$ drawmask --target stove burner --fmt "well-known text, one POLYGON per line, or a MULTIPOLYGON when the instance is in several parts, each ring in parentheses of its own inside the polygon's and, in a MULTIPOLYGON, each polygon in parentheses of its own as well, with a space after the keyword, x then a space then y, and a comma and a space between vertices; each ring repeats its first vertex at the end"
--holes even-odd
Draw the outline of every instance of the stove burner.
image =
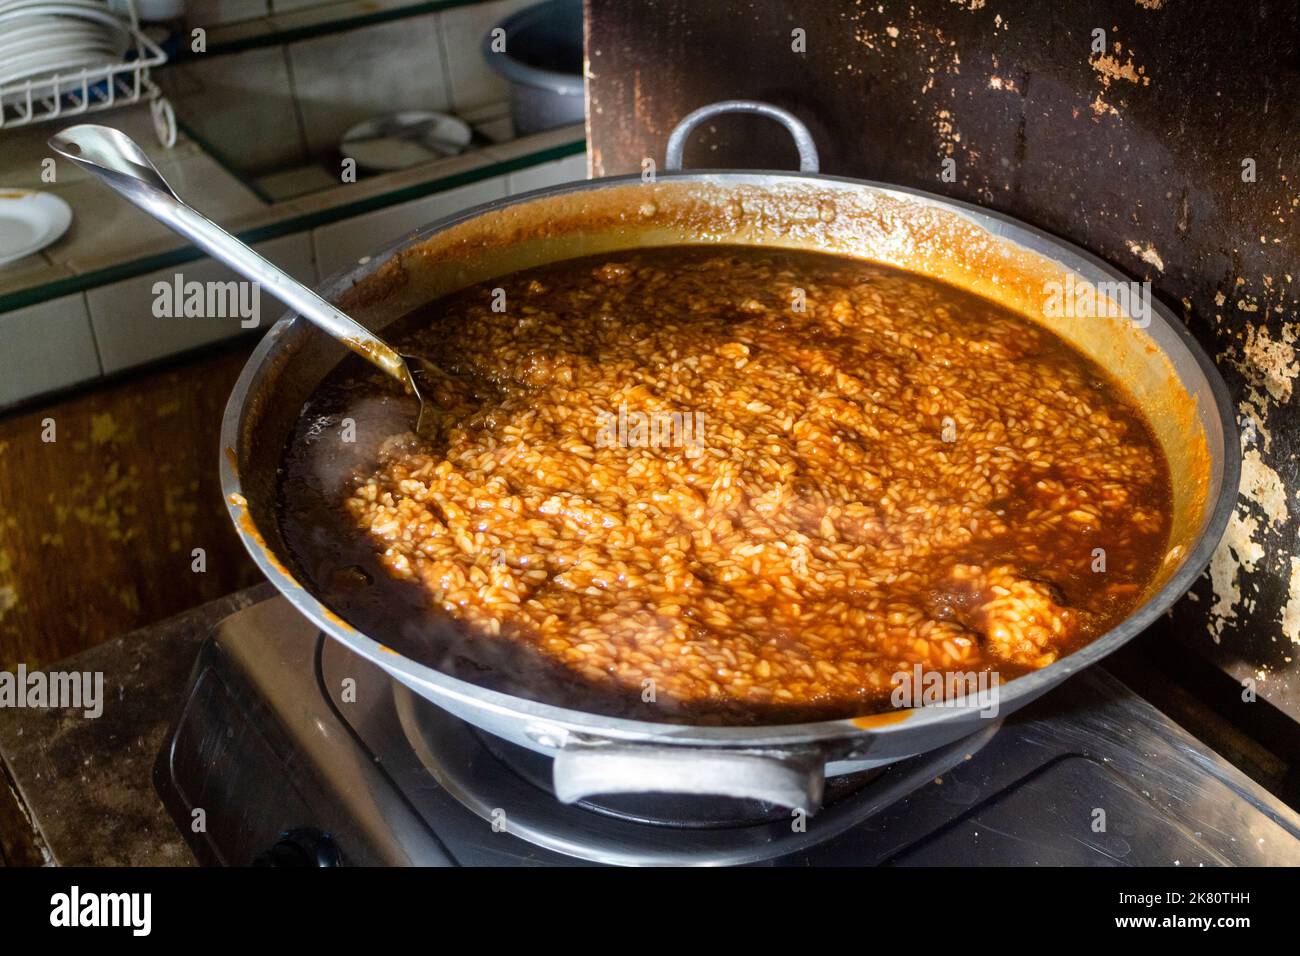
MULTIPOLYGON (((620 794, 582 800, 576 803, 576 807, 638 824, 674 828, 703 829, 789 822, 792 813, 788 808, 761 801, 726 797, 692 798, 686 794, 620 794)), ((543 755, 476 729, 475 733, 483 747, 505 766, 528 781, 549 798, 556 799, 551 782, 552 761, 543 755)), ((884 768, 878 767, 854 773, 831 777, 826 780, 823 807, 829 807, 852 796, 885 772, 884 768)))
MULTIPOLYGON (((815 816, 754 801, 661 794, 617 795, 571 805, 558 802, 550 788, 550 758, 498 739, 487 747, 486 736, 397 683, 390 683, 394 709, 408 745, 439 785, 483 820, 540 847, 588 861, 628 865, 752 863, 801 851, 834 837, 925 784, 978 750, 999 728, 995 722, 969 739, 892 766, 828 779, 828 801, 815 816)), ((333 642, 323 644, 322 672, 327 676, 352 655, 333 642)), ((393 738, 359 732, 383 760, 393 738)))
POLYGON ((1099 668, 1093 668, 1013 716, 947 748, 875 770, 828 777, 826 803, 819 814, 801 820, 786 809, 754 802, 679 796, 607 796, 567 806, 550 792, 550 759, 479 732, 390 679, 382 669, 324 638, 282 598, 273 598, 231 615, 201 648, 184 708, 154 769, 164 804, 202 862, 239 865, 282 857, 288 837, 310 831, 329 841, 331 852, 305 855, 346 864, 498 865, 779 863, 783 865, 944 864, 1015 865, 1149 865, 1300 864, 1300 817, 1099 668), (1091 827, 1098 806, 1107 810, 1109 826, 1100 833, 1091 827), (195 834, 192 821, 201 807, 207 829, 195 834))

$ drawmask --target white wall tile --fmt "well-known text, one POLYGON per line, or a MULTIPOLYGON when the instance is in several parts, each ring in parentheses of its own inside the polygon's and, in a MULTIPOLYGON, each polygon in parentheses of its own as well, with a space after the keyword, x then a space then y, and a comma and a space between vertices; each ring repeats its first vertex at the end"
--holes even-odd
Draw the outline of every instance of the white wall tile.
POLYGON ((438 193, 318 228, 312 233, 318 267, 324 279, 354 264, 361 258, 377 252, 394 241, 442 217, 507 195, 504 178, 496 177, 444 192, 438 193))
MULTIPOLYGON (((227 281, 237 278, 226 266, 205 258, 91 290, 87 293, 91 319, 105 373, 110 373, 162 358, 246 332, 238 318, 160 318, 153 315, 154 283, 161 281, 171 282, 178 273, 186 281, 227 281)), ((259 244, 254 247, 264 256, 301 281, 314 285, 317 279, 308 233, 300 233, 259 244)), ((264 290, 260 297, 259 329, 266 330, 288 310, 264 290)))
POLYGON ((157 72, 158 81, 173 104, 180 118, 223 163, 246 174, 306 162, 307 155, 297 116, 284 47, 275 47, 228 54, 215 54, 171 64, 157 72))
POLYGON ((446 111, 449 103, 438 36, 437 14, 432 14, 384 23, 294 43, 288 48, 292 65, 294 90, 305 129, 307 149, 312 156, 334 153, 347 130, 361 121, 406 110, 446 111))
POLYGON ((186 25, 204 27, 246 20, 267 15, 269 8, 267 0, 188 0, 185 13, 186 25))
POLYGON ((507 178, 508 194, 513 195, 554 185, 585 179, 587 174, 587 153, 580 153, 563 159, 542 164, 510 173, 507 178))
POLYGON ((442 13, 442 34, 451 86, 451 98, 454 111, 458 113, 509 99, 509 85, 483 59, 480 47, 483 38, 498 22, 516 11, 535 4, 538 0, 499 0, 489 3, 481 3, 449 9, 442 13))
POLYGON ((98 377, 100 370, 84 294, 78 293, 20 309, 0 314, 0 406, 98 377))

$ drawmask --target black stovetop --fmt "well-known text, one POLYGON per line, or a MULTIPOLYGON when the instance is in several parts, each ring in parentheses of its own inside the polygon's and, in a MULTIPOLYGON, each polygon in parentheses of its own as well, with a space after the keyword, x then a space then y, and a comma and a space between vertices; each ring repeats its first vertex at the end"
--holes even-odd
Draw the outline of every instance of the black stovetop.
POLYGON ((625 800, 563 806, 548 791, 547 758, 483 735, 396 684, 380 669, 320 635, 278 597, 227 619, 202 649, 182 716, 156 767, 163 799, 201 861, 248 864, 292 830, 294 851, 323 833, 345 863, 485 864, 660 863, 1139 865, 1300 864, 1300 816, 1101 668, 1094 668, 973 739, 857 777, 832 782, 823 812, 795 823, 783 809, 758 805, 727 815, 706 806, 625 800), (191 833, 196 809, 203 809, 204 833, 191 833))

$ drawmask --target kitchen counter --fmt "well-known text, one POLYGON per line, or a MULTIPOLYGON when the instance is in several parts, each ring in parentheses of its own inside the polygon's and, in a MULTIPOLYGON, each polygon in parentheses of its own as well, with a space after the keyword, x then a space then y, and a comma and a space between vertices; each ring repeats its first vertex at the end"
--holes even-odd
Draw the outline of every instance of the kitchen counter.
MULTIPOLYGON (((255 242, 303 231, 459 185, 524 169, 584 151, 584 129, 579 125, 513 139, 503 139, 452 157, 347 183, 338 181, 299 197, 277 201, 258 192, 259 187, 231 172, 182 130, 171 150, 158 145, 147 106, 140 105, 107 114, 96 120, 121 129, 139 143, 182 199, 247 241, 255 242)), ((54 132, 81 119, 4 131, 0 187, 49 191, 67 200, 75 216, 67 234, 43 251, 0 267, 0 313, 146 272, 174 260, 200 258, 200 254, 171 230, 131 206, 69 162, 57 162, 55 183, 44 182, 42 162, 53 155, 45 143, 54 132)), ((499 123, 480 123, 471 115, 475 128, 495 130, 499 123)))
POLYGON ((163 806, 152 784, 152 767, 182 700, 199 646, 214 625, 226 616, 272 594, 270 584, 261 584, 227 596, 66 659, 44 670, 103 672, 103 713, 89 720, 76 710, 0 708, 0 763, 6 776, 7 792, 0 793, 1 845, 14 862, 43 862, 59 865, 193 866, 194 858, 163 806), (28 832, 8 832, 26 825, 28 832))
MULTIPOLYGON (((284 306, 262 289, 253 316, 219 313, 160 319, 155 314, 158 282, 230 282, 238 277, 68 162, 55 165, 56 183, 42 180, 48 138, 60 125, 54 123, 0 132, 0 188, 45 190, 67 201, 74 217, 66 234, 41 252, 0 267, 0 333, 8 348, 0 360, 0 411, 241 337, 257 335, 284 313, 284 306), (254 332, 245 319, 256 318, 254 332)), ((447 215, 530 190, 586 177, 585 135, 581 124, 509 140, 509 118, 497 106, 465 116, 489 145, 396 172, 364 176, 351 183, 330 177, 325 167, 291 168, 253 182, 219 162, 205 144, 182 133, 171 151, 158 144, 145 106, 107 113, 105 120, 135 138, 180 196, 300 281, 313 286, 398 239, 447 215)))
MULTIPOLYGON (((3 132, 3 162, 0 166, 0 187, 48 191, 68 202, 74 213, 68 232, 46 249, 0 267, 0 303, 19 300, 18 293, 26 292, 31 299, 43 287, 186 245, 184 241, 164 226, 131 207, 70 162, 58 160, 53 168, 54 181, 49 183, 44 161, 54 156, 46 142, 57 129, 90 121, 79 116, 66 122, 44 123, 3 132)), ((198 144, 181 131, 171 150, 159 145, 147 105, 141 104, 93 117, 93 121, 120 128, 140 144, 169 181, 192 204, 228 228, 240 228, 262 219, 264 203, 232 174, 204 152, 198 144)))

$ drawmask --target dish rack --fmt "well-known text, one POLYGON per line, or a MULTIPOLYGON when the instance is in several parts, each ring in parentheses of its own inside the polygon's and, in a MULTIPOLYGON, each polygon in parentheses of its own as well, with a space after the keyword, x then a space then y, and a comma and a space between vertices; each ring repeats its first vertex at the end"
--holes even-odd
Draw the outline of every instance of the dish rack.
POLYGON ((120 62, 82 68, 0 85, 0 131, 148 102, 157 138, 164 147, 171 148, 176 142, 177 127, 174 109, 150 77, 150 70, 165 63, 168 57, 161 47, 141 31, 133 0, 113 3, 117 15, 126 19, 130 42, 120 62))

